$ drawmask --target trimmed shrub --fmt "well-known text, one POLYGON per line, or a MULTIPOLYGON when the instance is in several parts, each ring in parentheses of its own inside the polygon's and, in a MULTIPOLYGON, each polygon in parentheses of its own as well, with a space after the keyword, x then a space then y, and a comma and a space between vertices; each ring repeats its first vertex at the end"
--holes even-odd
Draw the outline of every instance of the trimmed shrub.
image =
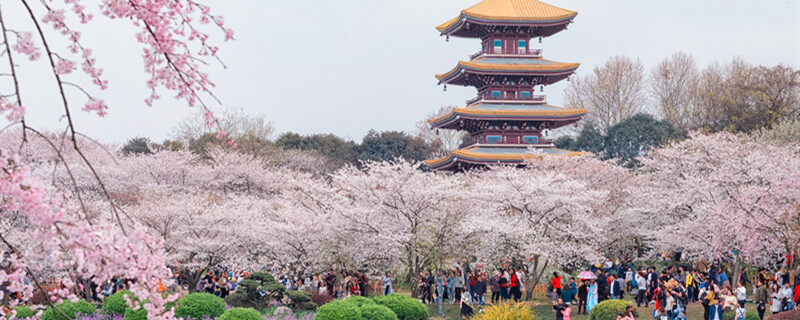
POLYGON ((360 308, 362 319, 367 320, 398 320, 397 316, 392 310, 385 306, 375 304, 365 303, 360 308))
POLYGON ((800 309, 796 309, 791 311, 786 311, 776 314, 773 315, 768 319, 773 320, 800 320, 800 309))
POLYGON ((230 305, 236 307, 250 307, 259 310, 269 306, 270 301, 276 300, 278 301, 282 300, 285 294, 285 287, 280 284, 272 275, 266 272, 255 272, 239 282, 238 286, 236 291, 225 298, 225 301, 230 305), (264 295, 261 294, 263 291, 264 295))
POLYGON ((16 313, 15 318, 20 319, 26 318, 30 318, 36 315, 37 311, 31 309, 30 307, 26 306, 19 306, 13 309, 17 312, 16 313))
MULTIPOLYGON (((599 303, 593 307, 589 315, 589 320, 616 320, 619 314, 623 313, 628 305, 633 306, 632 303, 624 300, 616 299, 609 299, 611 300, 606 300, 599 303)), ((634 305, 634 317, 638 317, 638 313, 634 305)))
POLYGON ((254 309, 250 308, 233 308, 226 311, 223 315, 218 318, 218 320, 262 320, 262 317, 260 313, 254 309))
POLYGON ((130 298, 134 300, 138 300, 133 293, 127 290, 121 290, 105 298, 101 311, 104 313, 112 313, 118 315, 124 315, 127 309, 129 308, 125 299, 126 295, 130 296, 130 298))
POLYGON ((226 305, 224 300, 212 294, 206 293, 193 293, 184 297, 177 305, 175 309, 175 316, 181 318, 186 318, 198 320, 205 317, 210 318, 216 318, 222 315, 227 309, 226 305))
POLYGON ((366 304, 370 304, 374 305, 377 303, 371 299, 361 296, 351 296, 345 299, 344 300, 344 301, 356 304, 359 308, 366 304))
POLYGON ((52 307, 48 307, 44 312, 41 317, 42 320, 71 320, 75 319, 80 315, 90 315, 95 313, 96 311, 95 307, 83 300, 79 300, 75 303, 66 300, 53 306, 58 310, 56 310, 52 307))
POLYGON ((361 316, 361 312, 359 308, 356 304, 343 301, 344 300, 336 300, 319 307, 315 316, 315 320, 362 320, 361 316))
POLYGON ((318 306, 312 301, 312 297, 311 293, 303 291, 291 290, 287 292, 290 303, 291 308, 297 310, 315 310, 318 306))
POLYGON ((428 308, 418 300, 407 296, 396 294, 389 294, 391 295, 379 296, 372 299, 378 304, 386 306, 396 314, 399 320, 423 320, 428 319, 428 308))
POLYGON ((535 316, 529 306, 521 303, 512 304, 508 303, 501 303, 487 307, 481 312, 476 314, 472 319, 475 320, 499 320, 504 319, 527 320, 534 320, 535 316))

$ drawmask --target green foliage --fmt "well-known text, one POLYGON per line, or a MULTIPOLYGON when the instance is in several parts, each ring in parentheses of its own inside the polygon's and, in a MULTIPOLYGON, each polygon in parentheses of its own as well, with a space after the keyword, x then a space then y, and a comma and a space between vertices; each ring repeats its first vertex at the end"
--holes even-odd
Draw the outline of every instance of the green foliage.
POLYGON ((250 308, 233 308, 226 311, 223 315, 218 318, 218 320, 262 320, 261 314, 257 310, 250 308))
MULTIPOLYGON (((592 309, 589 315, 589 320, 616 320, 619 314, 623 313, 628 305, 633 306, 632 303, 624 300, 616 299, 612 299, 610 300, 606 300, 599 303, 594 307, 592 309)), ((638 313, 634 307, 634 317, 638 318, 638 313)))
POLYGON ((605 157, 617 159, 623 164, 629 167, 635 166, 638 162, 636 158, 643 155, 652 148, 660 146, 667 143, 672 140, 681 139, 685 136, 680 132, 669 122, 657 120, 650 115, 646 114, 637 114, 609 128, 604 140, 603 147, 605 157))
POLYGON ((529 306, 521 303, 512 304, 508 303, 500 303, 487 307, 481 312, 475 315, 471 320, 504 320, 508 319, 521 320, 534 320, 535 317, 533 312, 529 306))
POLYGON ((334 300, 318 308, 315 316, 315 320, 362 320, 360 308, 356 304, 340 300, 334 300))
POLYGON ((236 291, 232 294, 226 297, 225 301, 230 305, 236 307, 250 307, 259 310, 267 306, 271 300, 280 300, 284 297, 285 291, 285 287, 280 284, 272 275, 266 272, 255 272, 244 279, 240 282, 236 291), (262 296, 259 292, 267 292, 262 296))
POLYGON ((127 309, 129 308, 125 299, 126 294, 131 297, 134 301, 137 300, 133 293, 127 290, 121 290, 105 298, 101 310, 104 313, 112 313, 118 315, 124 315, 127 309))
POLYGON ((19 319, 28 318, 30 318, 34 316, 37 312, 31 309, 30 307, 26 306, 19 306, 13 309, 17 312, 16 313, 15 317, 19 319))
POLYGON ((140 308, 136 310, 131 309, 133 308, 127 308, 124 314, 124 320, 146 320, 147 318, 147 312, 144 308, 140 308))
POLYGON ((377 304, 386 306, 394 312, 400 320, 423 320, 428 318, 428 308, 418 300, 407 296, 396 294, 389 294, 391 295, 380 296, 373 298, 377 304))
POLYGON ((361 315, 362 319, 367 320, 398 320, 397 316, 392 310, 385 306, 381 305, 365 303, 360 308, 361 315))
POLYGON ((204 317, 215 318, 221 316, 226 310, 226 305, 224 300, 212 294, 206 293, 193 293, 184 297, 177 305, 175 309, 175 316, 180 318, 201 319, 204 317))
POLYGON ((74 303, 67 300, 54 305, 56 310, 52 307, 48 307, 42 315, 41 320, 70 320, 75 319, 80 315, 89 315, 93 314, 97 311, 94 306, 84 300, 80 300, 74 303))
POLYGON ((126 155, 137 154, 152 154, 154 149, 155 150, 160 148, 159 144, 151 141, 147 138, 143 137, 137 137, 128 140, 121 148, 121 152, 126 155))
POLYGON ((344 301, 356 304, 359 308, 366 304, 370 304, 374 305, 377 303, 371 299, 361 296, 357 296, 353 295, 355 296, 351 296, 344 300, 344 301))
POLYGON ((311 293, 303 291, 293 290, 286 292, 290 302, 291 308, 295 310, 312 310, 316 309, 317 305, 312 301, 312 297, 311 293))
POLYGON ((439 145, 426 143, 423 139, 405 133, 400 131, 387 131, 379 132, 372 130, 363 138, 361 145, 358 146, 358 159, 364 161, 392 161, 399 158, 414 162, 424 160, 429 158, 440 149, 439 145))
MULTIPOLYGON (((723 313, 723 315, 722 320, 735 320, 736 313, 735 310, 733 311, 728 311, 723 313)), ((761 320, 756 312, 746 312, 745 316, 745 320, 761 320)), ((798 317, 794 319, 799 320, 800 320, 800 313, 797 313, 798 317)), ((774 315, 771 319, 775 319, 774 315)), ((789 318, 787 319, 791 319, 793 318, 789 318)))
POLYGON ((292 149, 317 152, 334 163, 338 166, 342 166, 348 164, 355 164, 357 156, 356 153, 356 142, 346 140, 332 134, 319 134, 303 136, 296 133, 287 132, 280 136, 275 142, 276 146, 280 147, 287 150, 292 149))

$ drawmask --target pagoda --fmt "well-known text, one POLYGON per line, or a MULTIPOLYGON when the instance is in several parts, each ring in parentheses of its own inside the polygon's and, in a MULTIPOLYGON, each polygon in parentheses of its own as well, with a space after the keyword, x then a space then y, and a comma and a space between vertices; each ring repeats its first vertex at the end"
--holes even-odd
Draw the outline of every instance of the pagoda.
POLYGON ((544 95, 535 95, 535 89, 566 79, 578 68, 579 63, 566 63, 543 59, 542 50, 532 47, 531 40, 547 37, 566 29, 578 13, 546 4, 536 0, 485 0, 463 11, 460 15, 435 28, 445 37, 477 38, 481 40, 481 50, 471 56, 469 61, 460 61, 452 70, 435 76, 446 90, 446 85, 472 86, 477 89, 477 97, 466 101, 466 107, 456 108, 448 114, 427 121, 435 129, 466 130, 471 135, 459 149, 442 158, 424 161, 429 169, 457 171, 492 164, 521 164, 525 159, 534 155, 533 149, 544 155, 573 155, 577 153, 556 148, 543 132, 579 121, 586 113, 586 109, 571 109, 554 106, 547 103, 544 95))

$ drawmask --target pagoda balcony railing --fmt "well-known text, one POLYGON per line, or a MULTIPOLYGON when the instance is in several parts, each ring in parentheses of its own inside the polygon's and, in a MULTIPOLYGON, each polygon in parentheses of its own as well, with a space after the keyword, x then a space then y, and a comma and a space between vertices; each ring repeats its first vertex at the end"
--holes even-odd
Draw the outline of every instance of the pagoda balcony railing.
POLYGON ((520 96, 513 97, 483 96, 479 96, 472 99, 466 101, 467 105, 472 105, 479 102, 486 101, 504 101, 517 102, 515 101, 529 102, 546 103, 546 95, 531 95, 522 97, 520 96))
POLYGON ((490 56, 498 56, 521 57, 542 58, 543 49, 537 49, 517 48, 516 52, 505 50, 501 48, 492 48, 488 50, 481 50, 471 55, 470 58, 472 60, 485 55, 490 56))

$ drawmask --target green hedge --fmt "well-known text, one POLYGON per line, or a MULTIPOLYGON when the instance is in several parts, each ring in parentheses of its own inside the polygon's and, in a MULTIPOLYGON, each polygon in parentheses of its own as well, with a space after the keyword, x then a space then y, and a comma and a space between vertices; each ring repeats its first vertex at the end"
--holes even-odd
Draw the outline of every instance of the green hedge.
MULTIPOLYGON (((140 305, 139 309, 135 310, 131 308, 127 308, 123 316, 124 320, 147 320, 147 311, 142 307, 150 302, 146 300, 139 304, 140 305)), ((165 303, 165 310, 169 310, 176 306, 180 301, 180 299, 172 302, 165 303)))
MULTIPOLYGON (((589 316, 589 320, 616 320, 619 314, 623 313, 628 305, 634 306, 632 303, 624 300, 616 299, 612 299, 610 300, 606 300, 601 302, 592 308, 589 316)), ((634 317, 638 317, 638 313, 634 307, 634 317)))
POLYGON ((392 310, 387 307, 382 305, 378 305, 373 303, 374 304, 363 304, 360 309, 362 318, 365 320, 398 320, 397 316, 392 310))
POLYGON ((359 308, 366 304, 370 304, 374 305, 377 303, 371 299, 361 296, 354 296, 347 297, 344 301, 356 304, 359 308))
MULTIPOLYGON (((736 312, 735 310, 731 311, 727 311, 723 313, 723 315, 722 320, 735 320, 736 312)), ((746 312, 745 316, 745 320, 761 320, 756 312, 746 312)), ((800 320, 800 316, 796 319, 800 320)))
POLYGON ((90 315, 95 313, 96 311, 95 307, 89 303, 83 300, 79 300, 73 303, 67 300, 54 305, 56 310, 52 307, 48 307, 42 315, 40 320, 71 320, 75 319, 80 315, 90 315))
POLYGON ((286 292, 289 299, 291 308, 295 310, 316 310, 317 306, 312 300, 312 294, 308 292, 295 290, 291 290, 286 292))
POLYGON ((204 318, 202 317, 216 318, 222 315, 227 310, 226 305, 224 300, 212 294, 206 293, 193 293, 184 297, 177 305, 175 309, 175 316, 181 318, 187 318, 197 320, 204 318))
POLYGON ((133 293, 127 290, 121 290, 105 298, 101 310, 104 313, 112 313, 118 315, 124 315, 127 309, 129 308, 125 299, 126 294, 132 299, 137 301, 137 299, 133 293))
POLYGON ((15 318, 20 319, 33 317, 37 312, 33 310, 30 307, 26 306, 19 306, 13 309, 17 312, 16 313, 15 318))
POLYGON ((315 320, 362 320, 360 308, 354 303, 347 302, 342 300, 334 300, 318 308, 315 316, 315 320))
POLYGON ((380 296, 373 298, 376 303, 386 306, 396 314, 399 320, 423 320, 428 319, 428 308, 418 300, 407 296, 396 294, 389 294, 391 295, 380 296))
POLYGON ((262 320, 262 317, 260 313, 254 309, 250 308, 233 308, 226 311, 223 315, 218 318, 218 320, 262 320))

